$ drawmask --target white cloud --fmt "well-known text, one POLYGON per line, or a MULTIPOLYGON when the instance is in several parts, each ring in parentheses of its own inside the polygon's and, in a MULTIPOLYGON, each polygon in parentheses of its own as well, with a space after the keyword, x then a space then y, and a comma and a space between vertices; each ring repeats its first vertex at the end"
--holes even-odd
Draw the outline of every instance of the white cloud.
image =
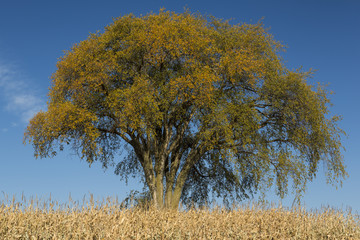
POLYGON ((36 90, 28 86, 25 82, 26 78, 19 71, 15 71, 15 67, 10 65, 5 65, 0 62, 0 96, 1 100, 5 103, 2 107, 11 112, 19 116, 23 122, 28 122, 34 115, 38 111, 45 108, 45 104, 43 99, 36 94, 36 90))

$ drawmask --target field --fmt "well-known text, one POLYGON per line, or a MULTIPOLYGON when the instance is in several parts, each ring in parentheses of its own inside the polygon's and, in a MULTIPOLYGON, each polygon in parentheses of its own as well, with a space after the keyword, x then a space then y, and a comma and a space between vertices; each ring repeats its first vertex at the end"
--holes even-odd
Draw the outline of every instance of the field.
POLYGON ((23 196, 21 202, 5 199, 0 201, 0 240, 15 239, 89 239, 93 240, 104 239, 235 239, 360 239, 360 215, 352 214, 350 209, 347 213, 329 208, 324 208, 319 211, 307 212, 300 207, 289 210, 281 207, 262 207, 258 204, 245 205, 228 210, 217 207, 209 209, 191 209, 187 211, 172 211, 138 208, 124 208, 116 201, 109 198, 100 202, 96 201, 92 197, 80 204, 69 199, 69 203, 61 204, 51 199, 43 201, 33 198, 27 201, 23 196))

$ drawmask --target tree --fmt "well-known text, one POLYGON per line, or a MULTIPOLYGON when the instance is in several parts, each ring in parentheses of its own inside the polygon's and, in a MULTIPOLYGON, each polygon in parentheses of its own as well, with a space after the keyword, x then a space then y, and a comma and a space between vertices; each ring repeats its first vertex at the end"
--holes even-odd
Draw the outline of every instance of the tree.
POLYGON ((313 71, 290 70, 285 66, 279 54, 283 47, 264 28, 261 22, 257 24, 232 25, 227 21, 186 12, 178 14, 161 10, 158 14, 136 17, 132 14, 118 18, 102 32, 91 34, 86 40, 74 45, 57 63, 57 69, 52 78, 47 111, 41 111, 32 118, 25 132, 24 142, 32 143, 37 157, 51 157, 68 144, 90 163, 100 160, 105 168, 117 162, 119 152, 127 145, 129 155, 116 164, 116 173, 125 179, 130 175, 141 176, 150 193, 155 206, 177 209, 180 201, 204 203, 212 192, 213 196, 241 200, 258 191, 265 192, 274 182, 280 198, 287 194, 289 177, 293 180, 294 192, 299 199, 304 192, 307 182, 315 178, 320 160, 326 164, 329 183, 337 183, 347 176, 341 153, 341 135, 345 133, 337 126, 340 116, 328 117, 330 102, 327 91, 321 86, 314 87, 307 82, 313 71))

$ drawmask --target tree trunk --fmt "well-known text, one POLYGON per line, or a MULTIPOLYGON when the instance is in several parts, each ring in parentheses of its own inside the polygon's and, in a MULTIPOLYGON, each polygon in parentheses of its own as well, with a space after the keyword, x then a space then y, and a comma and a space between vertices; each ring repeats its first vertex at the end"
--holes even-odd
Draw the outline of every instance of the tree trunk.
POLYGON ((157 209, 161 209, 164 208, 164 203, 163 190, 164 192, 163 181, 162 176, 157 176, 155 180, 155 187, 153 195, 153 198, 155 206, 157 209))
POLYGON ((176 171, 177 173, 180 163, 181 153, 179 153, 179 147, 172 156, 170 172, 164 174, 165 170, 165 164, 168 157, 163 154, 155 154, 157 158, 156 164, 154 169, 151 161, 149 152, 143 157, 145 165, 143 165, 146 179, 152 198, 152 204, 158 209, 169 209, 178 210, 181 196, 184 185, 187 178, 190 170, 201 155, 203 149, 199 150, 192 150, 189 157, 188 161, 181 170, 175 182, 176 171), (164 176, 166 180, 166 186, 164 186, 164 176), (165 191, 165 197, 164 194, 164 189, 165 191))
POLYGON ((165 198, 165 208, 171 208, 171 202, 173 193, 172 189, 173 183, 169 182, 169 184, 167 181, 166 185, 165 198))
POLYGON ((164 185, 161 178, 159 176, 155 181, 155 185, 151 194, 153 202, 154 205, 156 209, 167 209, 178 210, 181 195, 183 186, 184 186, 185 180, 178 182, 177 183, 174 190, 172 190, 172 186, 174 185, 169 182, 166 183, 166 187, 165 196, 164 193, 164 185))
POLYGON ((179 187, 180 188, 175 188, 175 189, 172 195, 170 204, 169 208, 171 209, 178 210, 179 206, 180 199, 182 191, 182 186, 181 188, 179 187))

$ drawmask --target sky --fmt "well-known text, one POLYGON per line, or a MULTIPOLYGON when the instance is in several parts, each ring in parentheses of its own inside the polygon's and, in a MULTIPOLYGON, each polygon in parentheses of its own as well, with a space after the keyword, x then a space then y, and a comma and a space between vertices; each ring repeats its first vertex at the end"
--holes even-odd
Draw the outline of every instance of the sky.
MULTIPOLYGON (((261 19, 275 39, 287 46, 286 52, 281 54, 290 70, 302 66, 304 70, 315 69, 316 73, 310 82, 328 84, 328 89, 336 93, 330 97, 333 105, 330 109, 331 115, 342 115, 343 119, 339 126, 349 134, 341 140, 346 149, 343 154, 349 177, 345 179, 342 188, 336 188, 326 183, 325 168, 320 165, 316 179, 308 183, 306 193, 302 201, 307 210, 315 210, 328 206, 341 210, 350 210, 360 213, 360 128, 358 122, 360 118, 360 81, 359 77, 360 61, 360 27, 360 1, 340 0, 297 1, 293 0, 214 1, 210 0, 186 1, 135 0, 129 1, 104 0, 100 1, 86 0, 41 1, 13 0, 5 0, 0 3, 0 189, 0 200, 14 196, 19 199, 23 193, 27 198, 36 196, 46 200, 50 196, 60 202, 67 202, 70 194, 73 200, 80 200, 91 194, 98 200, 108 197, 124 199, 132 189, 141 191, 142 187, 138 179, 130 179, 128 185, 114 174, 114 168, 104 169, 96 162, 89 167, 88 163, 81 161, 72 151, 67 150, 53 158, 34 159, 32 145, 23 145, 23 134, 30 118, 40 110, 46 110, 47 93, 51 83, 50 77, 56 70, 56 63, 65 50, 69 50, 72 45, 86 39, 89 34, 103 29, 115 18, 132 13, 138 16, 153 12, 157 13, 161 7, 179 13, 184 12, 184 6, 194 12, 212 15, 219 18, 230 19, 232 24, 243 23, 256 23, 261 19)), ((275 189, 269 189, 266 200, 277 203, 281 200, 275 194, 275 189)), ((294 197, 291 193, 281 201, 283 206, 290 207, 294 197)))

